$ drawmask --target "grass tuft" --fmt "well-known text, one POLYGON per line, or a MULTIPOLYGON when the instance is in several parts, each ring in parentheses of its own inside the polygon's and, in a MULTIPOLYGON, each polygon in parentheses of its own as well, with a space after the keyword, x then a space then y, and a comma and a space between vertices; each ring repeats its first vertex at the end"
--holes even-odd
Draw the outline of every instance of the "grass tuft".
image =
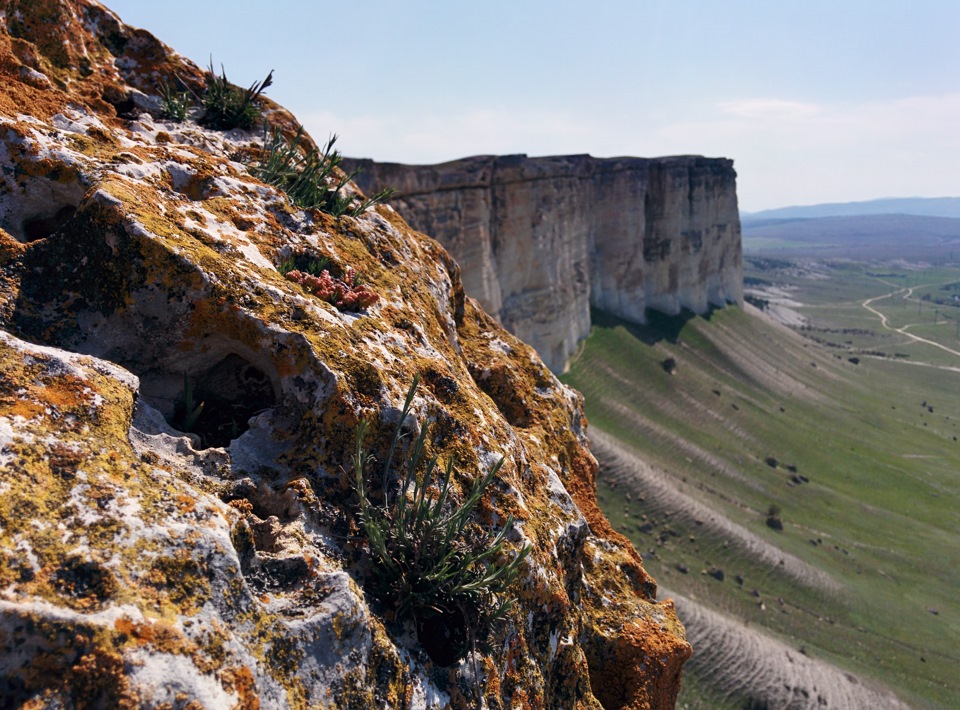
POLYGON ((186 91, 174 89, 171 85, 164 83, 160 90, 162 114, 165 118, 181 123, 187 119, 189 111, 193 104, 190 93, 186 91))
POLYGON ((220 76, 215 73, 212 58, 207 73, 207 85, 203 100, 204 115, 200 120, 201 124, 214 129, 228 130, 234 128, 250 129, 257 124, 261 117, 261 112, 258 101, 265 89, 272 85, 273 79, 272 69, 263 81, 254 83, 245 90, 231 84, 228 80, 222 65, 220 76))
POLYGON ((334 134, 322 148, 306 147, 303 127, 299 126, 292 140, 286 139, 278 128, 269 135, 265 126, 264 145, 260 160, 250 171, 259 179, 284 191, 293 204, 304 209, 316 209, 336 217, 347 215, 354 217, 361 215, 371 207, 389 198, 395 192, 391 187, 361 201, 351 194, 344 193, 342 189, 359 174, 359 169, 348 174, 340 170, 340 178, 337 174, 343 160, 342 154, 334 146, 338 137, 334 134))
MULTIPOLYGON (((506 537, 514 525, 510 515, 497 535, 492 537, 471 523, 471 515, 503 463, 502 457, 484 476, 479 476, 459 506, 453 499, 452 477, 457 463, 452 457, 440 470, 437 456, 425 457, 428 429, 425 423, 416 439, 407 447, 402 470, 393 474, 391 465, 404 437, 402 429, 410 410, 419 380, 416 376, 408 392, 379 475, 374 470, 374 460, 364 447, 367 430, 365 421, 358 426, 353 462, 362 523, 373 559, 374 592, 391 607, 398 619, 413 619, 420 630, 426 622, 440 620, 441 637, 454 638, 465 629, 464 639, 472 642, 486 637, 492 625, 503 618, 516 602, 507 593, 531 547, 525 546, 507 562, 506 537), (384 500, 380 506, 369 501, 368 480, 377 479, 384 500)), ((435 655, 450 661, 465 654, 467 644, 442 649, 435 655)))

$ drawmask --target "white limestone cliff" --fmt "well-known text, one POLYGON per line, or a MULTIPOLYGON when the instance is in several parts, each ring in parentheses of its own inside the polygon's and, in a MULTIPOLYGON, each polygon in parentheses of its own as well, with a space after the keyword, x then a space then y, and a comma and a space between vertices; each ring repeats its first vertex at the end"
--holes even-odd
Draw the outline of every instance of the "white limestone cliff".
POLYGON ((414 227, 438 239, 459 261, 466 290, 506 327, 535 348, 554 371, 562 371, 580 339, 589 334, 591 305, 632 322, 645 323, 648 308, 675 315, 685 308, 703 314, 715 305, 742 304, 742 253, 733 161, 695 156, 599 159, 584 155, 532 158, 515 155, 474 157, 438 165, 416 166, 355 160, 349 164, 363 169, 356 182, 368 193, 388 185, 399 189, 393 204, 414 227))

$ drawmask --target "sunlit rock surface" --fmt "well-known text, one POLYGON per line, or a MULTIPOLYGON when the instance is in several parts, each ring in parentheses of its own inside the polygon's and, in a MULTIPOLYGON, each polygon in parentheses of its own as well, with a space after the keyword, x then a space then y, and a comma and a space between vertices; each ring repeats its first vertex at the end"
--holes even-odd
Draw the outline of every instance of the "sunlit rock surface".
MULTIPOLYGON (((387 707, 614 708, 671 707, 679 688, 681 666, 691 653, 670 601, 661 602, 633 547, 609 527, 594 499, 596 463, 587 446, 580 395, 559 383, 532 349, 513 337, 464 294, 457 265, 437 243, 414 231, 388 206, 340 219, 292 207, 283 194, 253 178, 246 166, 260 154, 259 132, 218 132, 162 119, 158 87, 179 78, 202 94, 204 73, 144 31, 125 27, 111 12, 88 0, 2 0, 0 4, 0 692, 4 707, 333 708, 387 707), (413 625, 399 622, 367 593, 371 561, 358 520, 351 457, 358 422, 371 422, 371 445, 380 456, 414 375, 422 377, 413 409, 418 422, 432 422, 431 451, 460 460, 455 477, 457 496, 502 454, 506 462, 478 509, 476 523, 497 532, 512 513, 509 550, 533 547, 514 589, 519 602, 488 644, 443 666, 427 652, 413 625), (280 275, 277 266, 294 252, 326 257, 338 274, 355 268, 380 299, 363 310, 341 310, 280 275), (197 401, 206 408, 186 427, 197 401)), ((265 117, 291 134, 296 119, 267 101, 265 117)))
POLYGON ((400 191, 394 204, 410 225, 438 239, 460 263, 466 291, 510 331, 533 346, 553 371, 561 371, 580 340, 589 333, 591 305, 636 323, 645 323, 648 307, 671 315, 686 309, 702 314, 714 306, 743 303, 741 234, 732 161, 691 156, 652 159, 632 158, 599 159, 584 155, 535 158, 515 155, 474 157, 442 164, 420 166, 357 160, 349 166, 363 168, 356 182, 368 193, 391 185, 400 191))

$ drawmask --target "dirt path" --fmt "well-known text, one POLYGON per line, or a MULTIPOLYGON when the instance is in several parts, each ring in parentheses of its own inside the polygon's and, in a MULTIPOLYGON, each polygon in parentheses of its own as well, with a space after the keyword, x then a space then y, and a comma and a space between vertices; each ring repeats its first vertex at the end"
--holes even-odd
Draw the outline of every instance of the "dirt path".
POLYGON ((801 709, 814 708, 908 708, 899 699, 884 690, 868 686, 860 679, 827 662, 807 656, 758 628, 752 628, 739 619, 716 612, 694 601, 661 589, 661 597, 672 596, 676 604, 678 613, 686 628, 688 639, 694 647, 694 655, 684 668, 729 699, 740 701, 747 699, 752 707, 801 709))
POLYGON ((906 287, 889 293, 864 300, 861 304, 862 307, 879 317, 881 324, 884 329, 899 333, 913 341, 927 344, 959 357, 960 357, 960 351, 954 350, 934 341, 908 333, 906 329, 916 324, 909 324, 899 328, 890 326, 886 315, 871 306, 873 302, 893 297, 899 294, 905 294, 904 299, 910 299, 916 287, 906 287))

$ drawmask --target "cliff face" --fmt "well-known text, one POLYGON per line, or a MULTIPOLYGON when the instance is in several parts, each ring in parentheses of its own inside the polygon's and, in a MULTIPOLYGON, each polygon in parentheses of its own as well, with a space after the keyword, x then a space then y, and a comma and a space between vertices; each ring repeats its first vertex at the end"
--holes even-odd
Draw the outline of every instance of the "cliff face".
POLYGON ((560 371, 579 340, 589 334, 591 305, 628 320, 643 324, 648 307, 674 315, 684 308, 704 314, 710 307, 742 302, 742 257, 733 161, 690 156, 653 159, 628 158, 598 159, 587 156, 532 158, 521 156, 480 156, 433 166, 413 166, 358 160, 350 164, 364 169, 356 181, 365 192, 392 185, 400 192, 394 204, 412 226, 438 239, 459 260, 466 290, 515 335, 534 346, 553 371, 560 371))
MULTIPOLYGON (((208 76, 146 32, 126 27, 109 11, 89 0, 0 0, 0 650, 0 693, 4 707, 343 707, 640 708, 672 706, 690 649, 670 601, 660 601, 635 549, 610 527, 595 503, 596 464, 588 448, 580 396, 557 380, 529 347, 500 327, 463 290, 458 267, 438 243, 414 231, 388 206, 341 218, 294 206, 283 193, 251 176, 260 154, 260 131, 218 130, 164 118, 158 87, 182 78, 201 96, 208 76), (353 461, 358 423, 370 422, 367 446, 389 469, 369 479, 371 506, 402 496, 397 470, 409 452, 403 443, 391 459, 388 442, 411 381, 421 380, 403 428, 412 436, 430 421, 427 454, 456 460, 446 511, 452 511, 501 455, 505 461, 472 514, 462 546, 515 518, 505 535, 504 562, 531 547, 507 593, 517 603, 475 648, 462 637, 475 624, 466 607, 413 619, 392 608, 375 583, 373 547, 362 523, 353 461), (329 270, 378 296, 352 307, 280 272, 284 261, 315 262, 323 257, 329 270)), ((268 100, 263 115, 290 136, 297 121, 268 100)))

